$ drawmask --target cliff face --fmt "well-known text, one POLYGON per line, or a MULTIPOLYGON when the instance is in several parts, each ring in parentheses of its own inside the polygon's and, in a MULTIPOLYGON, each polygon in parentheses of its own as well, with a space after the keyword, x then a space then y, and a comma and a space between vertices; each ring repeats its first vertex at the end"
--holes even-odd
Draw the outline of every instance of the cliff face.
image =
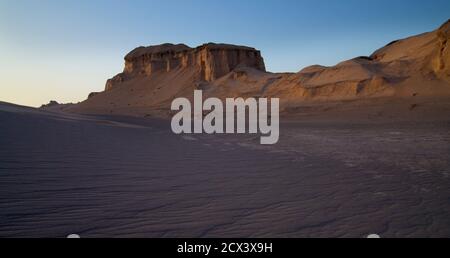
POLYGON ((436 57, 434 61, 434 68, 436 73, 440 75, 446 79, 450 81, 450 63, 449 65, 450 59, 450 20, 449 20, 439 28, 437 32, 438 40, 438 49, 436 57))
POLYGON ((125 67, 123 72, 108 80, 106 84, 105 90, 110 90, 116 85, 132 78, 143 76, 151 76, 159 72, 170 72, 177 69, 193 69, 198 71, 198 80, 209 82, 221 77, 238 67, 250 67, 261 71, 265 71, 265 66, 259 50, 249 47, 224 44, 217 44, 209 43, 195 48, 191 48, 183 44, 165 44, 147 47, 140 47, 135 49, 125 56, 125 67))

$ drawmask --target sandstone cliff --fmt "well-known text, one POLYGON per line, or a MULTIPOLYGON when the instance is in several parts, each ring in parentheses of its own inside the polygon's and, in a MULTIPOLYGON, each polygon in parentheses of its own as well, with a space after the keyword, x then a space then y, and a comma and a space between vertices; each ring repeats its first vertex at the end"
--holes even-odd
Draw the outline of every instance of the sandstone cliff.
POLYGON ((450 77, 450 40, 449 42, 450 36, 450 19, 445 24, 440 27, 437 32, 438 40, 438 45, 437 52, 434 59, 434 70, 437 74, 442 76, 449 81, 450 77))
POLYGON ((259 51, 253 48, 233 45, 208 43, 195 48, 191 48, 183 44, 174 45, 166 43, 161 45, 145 47, 138 47, 125 56, 125 66, 124 71, 106 82, 105 90, 111 90, 115 85, 137 76, 151 76, 156 73, 161 72, 169 72, 178 69, 194 69, 199 71, 199 76, 198 80, 203 80, 209 82, 221 77, 239 66, 252 67, 265 72, 265 67, 263 59, 259 51))

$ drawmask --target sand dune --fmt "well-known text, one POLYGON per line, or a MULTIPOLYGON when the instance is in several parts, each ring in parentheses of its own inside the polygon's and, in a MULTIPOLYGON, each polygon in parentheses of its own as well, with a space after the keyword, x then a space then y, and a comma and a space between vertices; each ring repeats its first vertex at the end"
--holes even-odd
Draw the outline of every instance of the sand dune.
POLYGON ((0 108, 0 194, 0 237, 64 237, 74 232, 84 237, 363 237, 373 232, 385 237, 450 237, 450 214, 448 199, 450 195, 449 122, 360 124, 286 121, 280 126, 282 132, 279 144, 271 146, 261 146, 256 135, 210 135, 178 136, 171 133, 168 121, 143 118, 71 115, 45 112, 1 103, 0 108))

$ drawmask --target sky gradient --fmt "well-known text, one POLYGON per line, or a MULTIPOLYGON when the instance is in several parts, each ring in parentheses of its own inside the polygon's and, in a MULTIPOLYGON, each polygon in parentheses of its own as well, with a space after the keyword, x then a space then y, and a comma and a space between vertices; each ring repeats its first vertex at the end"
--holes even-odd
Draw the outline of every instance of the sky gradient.
POLYGON ((208 42, 227 43, 251 46, 261 50, 268 70, 274 72, 295 72, 306 66, 314 64, 331 65, 356 56, 367 55, 393 40, 433 30, 450 18, 450 0, 419 1, 415 0, 385 0, 373 1, 365 0, 293 1, 255 0, 202 1, 198 0, 169 1, 69 0, 0 0, 0 100, 30 106, 38 106, 51 100, 62 102, 75 102, 84 100, 90 92, 103 90, 107 79, 123 70, 123 56, 135 47, 166 43, 184 43, 192 47, 208 42))

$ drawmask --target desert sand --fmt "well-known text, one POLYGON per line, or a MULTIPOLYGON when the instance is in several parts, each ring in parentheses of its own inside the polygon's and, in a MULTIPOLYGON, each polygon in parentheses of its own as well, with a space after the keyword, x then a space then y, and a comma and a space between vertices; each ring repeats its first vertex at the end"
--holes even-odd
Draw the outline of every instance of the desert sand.
POLYGON ((140 118, 113 116, 94 116, 54 113, 2 103, 0 107, 0 152, 0 237, 63 237, 75 233, 85 237, 364 237, 372 233, 387 237, 450 237, 450 207, 447 202, 450 195, 450 120, 430 122, 332 122, 300 120, 285 121, 281 125, 280 143, 262 147, 256 135, 174 135, 170 130, 170 121, 151 118, 140 118))

